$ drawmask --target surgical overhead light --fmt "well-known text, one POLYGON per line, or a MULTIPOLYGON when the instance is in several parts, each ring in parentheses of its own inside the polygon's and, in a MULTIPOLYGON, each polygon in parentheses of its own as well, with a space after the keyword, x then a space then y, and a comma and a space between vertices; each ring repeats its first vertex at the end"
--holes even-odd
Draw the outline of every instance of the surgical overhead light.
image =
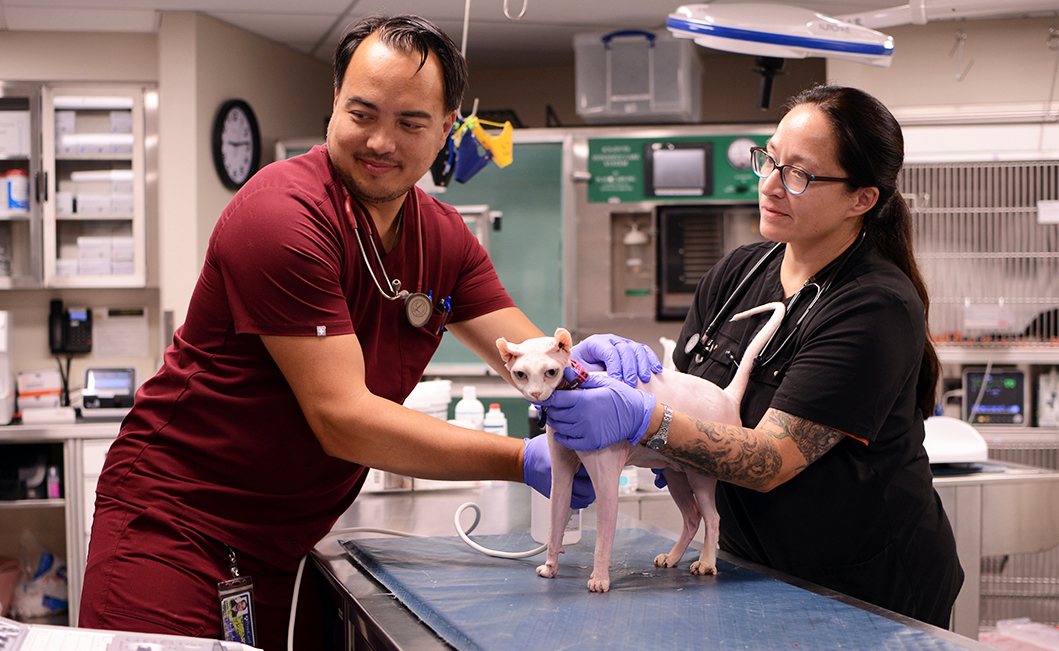
POLYGON ((738 53, 780 58, 828 57, 884 67, 891 65, 894 46, 892 37, 877 31, 798 7, 764 3, 743 3, 739 4, 698 4, 681 6, 667 18, 666 27, 677 37, 690 38, 702 46, 738 53))
POLYGON ((741 3, 737 4, 702 4, 682 5, 667 17, 666 26, 675 37, 692 39, 698 45, 720 50, 757 56, 757 69, 762 75, 760 107, 768 108, 772 77, 782 73, 783 60, 788 58, 827 57, 884 67, 891 65, 894 48, 892 37, 874 30, 798 7, 765 3, 741 3))

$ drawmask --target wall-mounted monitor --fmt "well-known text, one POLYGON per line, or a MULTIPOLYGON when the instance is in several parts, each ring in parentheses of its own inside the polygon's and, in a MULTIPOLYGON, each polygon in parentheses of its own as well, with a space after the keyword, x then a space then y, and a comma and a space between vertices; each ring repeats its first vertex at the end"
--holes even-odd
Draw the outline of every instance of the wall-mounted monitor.
POLYGON ((1023 370, 1014 368, 992 368, 987 375, 985 368, 965 368, 963 372, 963 412, 964 420, 973 424, 986 425, 1016 425, 1027 426, 1027 411, 1028 397, 1026 375, 1023 370))
POLYGON ((701 142, 652 142, 644 145, 644 171, 645 195, 650 196, 708 196, 713 194, 713 143, 708 141, 701 142))

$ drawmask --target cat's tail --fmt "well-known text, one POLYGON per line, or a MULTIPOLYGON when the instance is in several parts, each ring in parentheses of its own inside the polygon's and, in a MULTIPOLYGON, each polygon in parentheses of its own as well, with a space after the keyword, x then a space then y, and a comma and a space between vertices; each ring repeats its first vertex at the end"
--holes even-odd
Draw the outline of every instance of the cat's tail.
POLYGON ((749 380, 750 375, 757 357, 762 351, 769 340, 778 329, 785 315, 785 307, 782 302, 770 302, 737 314, 731 318, 733 322, 764 312, 772 310, 772 314, 768 321, 754 337, 751 341, 743 355, 736 374, 724 391, 734 399, 736 404, 740 404, 749 380))

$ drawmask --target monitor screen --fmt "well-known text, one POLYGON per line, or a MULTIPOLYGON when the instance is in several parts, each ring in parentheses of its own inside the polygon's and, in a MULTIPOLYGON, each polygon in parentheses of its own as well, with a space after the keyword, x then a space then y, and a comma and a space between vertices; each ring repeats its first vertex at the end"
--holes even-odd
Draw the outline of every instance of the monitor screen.
POLYGON ((712 194, 712 142, 675 142, 673 143, 651 143, 645 146, 645 194, 649 196, 706 196, 712 194))
POLYGON ((131 395, 136 391, 135 374, 135 368, 93 368, 89 367, 86 371, 83 391, 85 395, 104 397, 112 397, 120 395, 131 395))
POLYGON ((995 424, 1026 425, 1026 387, 1025 372, 1018 369, 991 369, 987 376, 985 369, 978 368, 964 370, 964 420, 976 424, 990 425, 995 424))

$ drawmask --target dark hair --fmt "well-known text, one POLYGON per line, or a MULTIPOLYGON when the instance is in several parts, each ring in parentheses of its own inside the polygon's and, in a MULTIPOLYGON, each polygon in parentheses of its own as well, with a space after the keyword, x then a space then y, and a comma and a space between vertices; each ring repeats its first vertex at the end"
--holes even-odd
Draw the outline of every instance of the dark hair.
MULTIPOLYGON (((863 217, 863 229, 875 248, 899 267, 912 283, 924 304, 925 314, 929 316, 929 298, 926 286, 915 259, 913 248, 913 218, 897 186, 904 159, 904 141, 900 126, 890 111, 876 98, 858 89, 839 86, 818 86, 806 90, 788 100, 781 111, 783 116, 798 105, 812 104, 826 115, 835 135, 838 161, 850 179, 852 187, 876 187, 879 191, 878 201, 863 217)), ((917 403, 925 418, 931 416, 935 410, 937 385, 940 374, 940 362, 930 335, 928 322, 926 339, 917 387, 917 403)))
POLYGON ((442 69, 445 92, 445 110, 450 113, 460 108, 468 83, 468 73, 465 59, 451 39, 440 29, 428 21, 417 16, 407 15, 388 16, 373 14, 361 20, 347 31, 336 49, 334 57, 334 85, 336 91, 340 88, 347 68, 356 49, 367 37, 377 33, 381 41, 392 48, 407 52, 416 52, 421 56, 420 70, 431 51, 437 56, 442 69))

